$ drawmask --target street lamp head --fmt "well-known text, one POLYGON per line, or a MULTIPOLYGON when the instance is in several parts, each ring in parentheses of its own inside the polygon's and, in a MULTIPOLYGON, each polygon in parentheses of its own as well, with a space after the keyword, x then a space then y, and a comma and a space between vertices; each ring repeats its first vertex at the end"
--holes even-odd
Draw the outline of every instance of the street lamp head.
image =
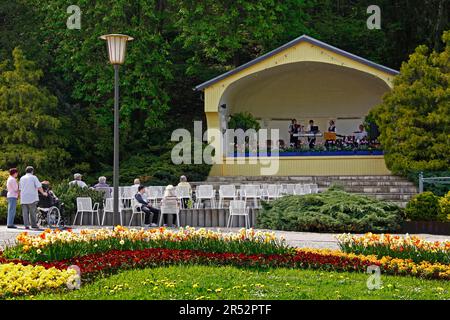
POLYGON ((114 65, 120 65, 124 63, 126 50, 126 45, 128 41, 132 41, 134 39, 128 35, 118 34, 109 34, 107 35, 103 35, 99 38, 107 41, 107 45, 109 56, 110 63, 114 65))

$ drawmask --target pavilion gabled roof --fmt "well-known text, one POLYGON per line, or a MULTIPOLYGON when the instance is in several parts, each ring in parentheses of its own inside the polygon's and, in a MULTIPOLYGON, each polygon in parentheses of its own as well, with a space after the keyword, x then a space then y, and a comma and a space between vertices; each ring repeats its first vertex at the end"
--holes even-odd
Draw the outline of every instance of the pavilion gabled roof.
POLYGON ((226 78, 250 67, 277 54, 290 48, 302 42, 306 42, 330 51, 358 62, 382 71, 392 75, 396 75, 400 73, 398 71, 376 63, 338 48, 313 38, 306 35, 302 35, 288 43, 251 61, 201 84, 196 87, 195 90, 202 90, 226 78))

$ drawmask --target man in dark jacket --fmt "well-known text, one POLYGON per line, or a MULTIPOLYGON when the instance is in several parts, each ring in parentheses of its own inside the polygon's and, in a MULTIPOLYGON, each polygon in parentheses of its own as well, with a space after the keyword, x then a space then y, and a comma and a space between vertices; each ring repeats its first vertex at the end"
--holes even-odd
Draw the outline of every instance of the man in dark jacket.
POLYGON ((141 209, 145 214, 146 218, 145 218, 147 224, 153 227, 153 226, 157 226, 156 222, 158 221, 160 210, 151 206, 144 198, 143 196, 145 192, 145 186, 141 185, 138 187, 138 191, 135 197, 136 201, 140 204, 141 204, 141 209))

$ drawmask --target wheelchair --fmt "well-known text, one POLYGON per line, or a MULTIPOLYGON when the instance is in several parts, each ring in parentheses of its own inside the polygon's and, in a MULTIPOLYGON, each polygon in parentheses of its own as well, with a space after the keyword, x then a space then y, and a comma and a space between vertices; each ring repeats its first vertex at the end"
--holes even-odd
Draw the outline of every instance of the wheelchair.
POLYGON ((49 208, 44 208, 38 207, 37 210, 37 223, 38 227, 42 228, 43 227, 56 228, 61 227, 61 215, 60 210, 55 206, 53 206, 49 208))

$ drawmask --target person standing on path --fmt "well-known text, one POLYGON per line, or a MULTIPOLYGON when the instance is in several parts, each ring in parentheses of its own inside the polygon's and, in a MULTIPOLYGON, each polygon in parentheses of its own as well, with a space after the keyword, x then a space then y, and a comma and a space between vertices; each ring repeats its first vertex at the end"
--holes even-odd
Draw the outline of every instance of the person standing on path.
POLYGON ((7 224, 7 228, 17 228, 14 222, 15 216, 16 214, 17 200, 19 196, 19 186, 17 181, 18 171, 15 167, 9 170, 10 175, 7 180, 7 201, 8 205, 7 224))
POLYGON ((39 200, 38 191, 47 198, 47 193, 42 189, 42 185, 38 179, 34 174, 34 168, 29 165, 26 169, 26 174, 20 178, 19 186, 21 199, 21 204, 24 223, 25 229, 29 229, 30 221, 31 223, 31 227, 37 229, 38 227, 36 223, 36 216, 37 204, 39 200))

